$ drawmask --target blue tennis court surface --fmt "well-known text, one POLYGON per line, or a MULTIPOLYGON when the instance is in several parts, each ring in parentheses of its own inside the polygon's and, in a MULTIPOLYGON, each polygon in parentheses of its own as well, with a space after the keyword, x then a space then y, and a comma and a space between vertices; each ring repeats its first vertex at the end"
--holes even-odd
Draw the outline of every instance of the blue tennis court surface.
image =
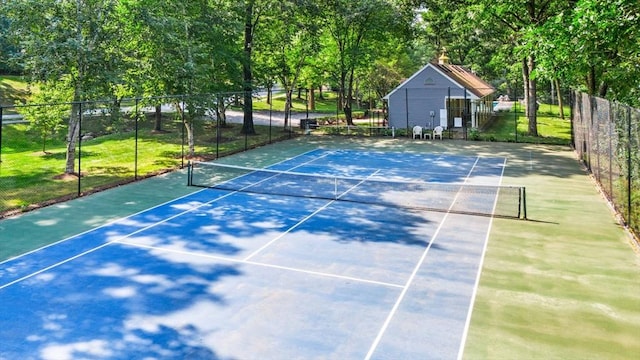
MULTIPOLYGON (((184 197, 0 263, 0 359, 454 359, 460 356, 492 217, 401 207, 403 193, 393 200, 394 206, 213 189, 204 189, 184 197)), ((272 165, 271 169, 330 175, 486 185, 500 185, 505 159, 424 154, 317 150, 272 165)), ((492 204, 491 197, 476 201, 492 204)), ((305 192, 305 184, 294 184, 305 192)), ((375 196, 391 196, 383 191, 375 196)))

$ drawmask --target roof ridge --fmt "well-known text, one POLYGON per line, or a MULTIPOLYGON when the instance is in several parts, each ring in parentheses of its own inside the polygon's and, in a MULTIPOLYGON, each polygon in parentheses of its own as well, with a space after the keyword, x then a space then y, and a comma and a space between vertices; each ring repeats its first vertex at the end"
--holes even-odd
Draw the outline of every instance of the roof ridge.
POLYGON ((441 64, 437 62, 431 62, 432 65, 438 68, 448 75, 453 80, 476 95, 481 98, 491 94, 495 92, 495 88, 490 84, 478 76, 477 74, 463 66, 449 63, 445 64, 441 64))

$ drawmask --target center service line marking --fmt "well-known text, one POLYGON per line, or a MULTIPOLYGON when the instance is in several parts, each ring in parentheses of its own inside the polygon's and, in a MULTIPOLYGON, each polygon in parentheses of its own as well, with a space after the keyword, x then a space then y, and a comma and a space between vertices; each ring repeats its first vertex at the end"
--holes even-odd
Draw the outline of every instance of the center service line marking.
POLYGON ((291 267, 252 261, 244 259, 238 259, 227 257, 174 249, 142 244, 126 241, 117 241, 117 243, 134 247, 143 248, 179 254, 206 258, 228 262, 258 266, 278 269, 319 276, 323 277, 334 278, 362 283, 366 283, 388 287, 399 288, 405 287, 403 285, 384 282, 334 274, 302 269, 291 267))
MULTIPOLYGON (((431 240, 419 260, 410 276, 407 280, 396 302, 391 310, 377 336, 371 346, 364 360, 370 360, 378 346, 390 323, 409 289, 416 275, 423 263, 434 242, 442 229, 450 213, 451 212, 447 212, 440 223, 438 227, 431 238, 431 240)), ((476 161, 467 175, 465 182, 466 182, 480 159, 476 158, 476 161)), ((458 192, 454 198, 449 209, 453 207, 460 193, 458 192)))

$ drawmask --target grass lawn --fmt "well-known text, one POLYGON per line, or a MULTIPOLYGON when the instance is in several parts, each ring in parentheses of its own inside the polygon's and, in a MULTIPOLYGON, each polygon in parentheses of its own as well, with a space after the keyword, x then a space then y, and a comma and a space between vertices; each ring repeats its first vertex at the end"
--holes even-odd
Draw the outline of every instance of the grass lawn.
MULTIPOLYGON (((189 158, 187 144, 183 144, 183 136, 180 123, 173 122, 169 119, 165 121, 165 131, 153 132, 150 120, 141 122, 136 143, 135 131, 128 129, 105 134, 82 142, 76 153, 81 159, 80 164, 76 159, 76 172, 79 165, 82 176, 80 180, 82 193, 131 181, 138 177, 143 177, 186 165, 189 158)), ((63 134, 59 134, 54 138, 47 141, 44 150, 41 137, 24 123, 3 126, 2 163, 0 173, 0 213, 11 209, 27 209, 34 204, 77 195, 78 191, 78 180, 76 176, 63 175, 66 158, 66 145, 63 134)), ((241 124, 232 124, 220 129, 220 136, 212 122, 200 122, 195 124, 195 158, 212 158, 254 147, 284 138, 288 138, 290 134, 264 126, 256 125, 257 136, 245 136, 240 133, 241 124)))
POLYGON ((542 104, 537 115, 537 121, 538 137, 528 136, 528 122, 521 107, 515 112, 498 112, 496 120, 487 128, 469 135, 473 139, 487 141, 533 143, 544 144, 569 145, 571 138, 571 124, 569 110, 568 106, 564 106, 565 118, 561 119, 558 115, 560 110, 557 105, 542 104))
MULTIPOLYGON (((16 102, 23 102, 27 100, 31 91, 27 83, 23 80, 21 76, 5 75, 0 75, 0 106, 6 107, 7 106, 12 106, 16 104, 16 102)), ((13 109, 10 108, 3 111, 4 114, 16 114, 13 109)))
MULTIPOLYGON (((318 113, 325 113, 328 115, 336 115, 337 99, 337 93, 330 91, 324 91, 321 98, 320 93, 316 91, 315 94, 315 109, 309 109, 309 112, 318 113)), ((273 93, 271 105, 266 102, 266 97, 254 101, 253 106, 255 110, 267 110, 271 109, 275 111, 284 111, 285 105, 285 94, 281 92, 273 93)), ((304 92, 299 99, 297 96, 297 92, 294 92, 292 102, 292 111, 299 112, 303 112, 307 111, 307 103, 304 92)), ((354 106, 354 111, 359 110, 364 110, 354 106)))

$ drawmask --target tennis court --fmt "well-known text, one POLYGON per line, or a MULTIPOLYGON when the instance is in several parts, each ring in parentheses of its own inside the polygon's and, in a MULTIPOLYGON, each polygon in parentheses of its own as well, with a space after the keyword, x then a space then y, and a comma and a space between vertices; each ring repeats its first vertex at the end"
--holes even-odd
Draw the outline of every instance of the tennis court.
POLYGON ((520 217, 521 200, 515 195, 502 205, 499 194, 511 188, 500 186, 506 162, 502 157, 426 154, 336 149, 314 149, 272 164, 264 172, 254 168, 193 166, 189 179, 205 188, 0 263, 0 304, 20 304, 0 310, 1 359, 143 358, 244 359, 392 359, 458 358, 462 353, 492 218, 486 215, 505 210, 505 217, 520 217))

